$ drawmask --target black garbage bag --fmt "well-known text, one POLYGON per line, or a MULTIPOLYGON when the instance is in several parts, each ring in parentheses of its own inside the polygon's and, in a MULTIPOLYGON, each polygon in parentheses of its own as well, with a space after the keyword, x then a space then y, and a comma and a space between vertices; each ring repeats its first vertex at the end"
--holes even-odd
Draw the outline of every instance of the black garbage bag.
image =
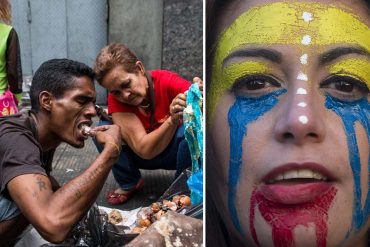
POLYGON ((129 242, 138 235, 136 234, 128 234, 124 232, 127 227, 122 226, 118 226, 108 223, 108 216, 106 212, 100 211, 97 204, 94 204, 83 219, 77 224, 71 232, 69 237, 61 244, 45 244, 39 247, 49 247, 53 246, 64 247, 70 246, 79 247, 86 247, 84 246, 93 247, 116 247, 123 246, 129 242))

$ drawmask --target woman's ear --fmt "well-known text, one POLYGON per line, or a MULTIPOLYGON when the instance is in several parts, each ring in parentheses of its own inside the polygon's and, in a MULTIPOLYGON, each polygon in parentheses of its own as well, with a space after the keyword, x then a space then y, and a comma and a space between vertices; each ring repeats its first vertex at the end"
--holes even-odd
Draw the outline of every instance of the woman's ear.
POLYGON ((39 95, 39 99, 40 109, 44 109, 49 112, 51 111, 52 107, 53 100, 54 98, 52 94, 50 92, 46 91, 42 91, 39 95))
POLYGON ((136 65, 138 69, 139 72, 143 74, 145 74, 145 69, 143 64, 139 59, 136 63, 136 65))

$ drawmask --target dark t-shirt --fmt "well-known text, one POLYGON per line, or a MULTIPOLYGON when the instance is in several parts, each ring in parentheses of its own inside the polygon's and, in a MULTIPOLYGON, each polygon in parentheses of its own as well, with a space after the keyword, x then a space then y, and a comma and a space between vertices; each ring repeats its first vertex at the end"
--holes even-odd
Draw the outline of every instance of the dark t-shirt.
POLYGON ((38 135, 35 123, 31 116, 31 112, 27 112, 4 117, 0 117, 0 179, 1 189, 0 193, 7 197, 9 197, 6 187, 7 183, 12 179, 17 176, 25 174, 37 174, 50 175, 52 160, 55 149, 44 153, 38 139, 38 135))

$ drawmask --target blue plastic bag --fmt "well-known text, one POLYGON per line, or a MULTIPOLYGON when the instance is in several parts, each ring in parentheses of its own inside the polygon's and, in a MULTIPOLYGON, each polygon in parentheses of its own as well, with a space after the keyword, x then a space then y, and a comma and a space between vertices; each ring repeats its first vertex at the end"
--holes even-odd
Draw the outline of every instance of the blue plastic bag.
POLYGON ((188 186, 191 191, 191 200, 192 204, 198 204, 203 202, 203 121, 201 108, 202 104, 202 95, 199 89, 198 84, 193 84, 188 90, 186 102, 187 106, 184 111, 185 138, 188 143, 191 155, 192 163, 192 174, 189 178, 187 182, 188 186))

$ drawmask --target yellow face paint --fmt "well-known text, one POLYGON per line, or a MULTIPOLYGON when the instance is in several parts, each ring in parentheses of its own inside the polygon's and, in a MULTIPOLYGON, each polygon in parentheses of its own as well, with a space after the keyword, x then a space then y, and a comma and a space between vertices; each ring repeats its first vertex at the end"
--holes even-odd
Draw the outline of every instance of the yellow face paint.
POLYGON ((345 59, 331 65, 327 66, 328 69, 331 74, 334 74, 346 76, 351 76, 364 82, 367 86, 370 91, 370 61, 369 61, 365 59, 356 58, 352 58, 350 59, 345 59))
MULTIPOLYGON (((212 71, 211 86, 208 92, 207 102, 208 114, 208 119, 212 119, 213 113, 220 96, 224 93, 225 89, 229 89, 233 82, 225 80, 224 71, 222 67, 224 59, 233 51, 249 45, 260 45, 285 44, 296 45, 303 49, 309 45, 353 44, 364 48, 370 52, 370 29, 354 14, 348 10, 340 9, 331 5, 312 2, 298 2, 292 3, 278 2, 252 8, 238 17, 220 36, 216 47, 212 71), (309 22, 302 17, 303 13, 309 13, 313 15, 309 22)), ((238 74, 248 73, 249 67, 239 67, 238 74)))
MULTIPOLYGON (((230 65, 226 67, 222 70, 221 79, 223 83, 218 84, 218 90, 213 92, 225 91, 231 88, 231 85, 238 79, 246 75, 253 74, 257 74, 268 73, 269 69, 268 64, 266 63, 255 61, 246 61, 242 62, 236 63, 230 65)), ((215 105, 216 102, 212 102, 212 99, 214 99, 217 97, 211 97, 209 101, 210 105, 215 105)))

